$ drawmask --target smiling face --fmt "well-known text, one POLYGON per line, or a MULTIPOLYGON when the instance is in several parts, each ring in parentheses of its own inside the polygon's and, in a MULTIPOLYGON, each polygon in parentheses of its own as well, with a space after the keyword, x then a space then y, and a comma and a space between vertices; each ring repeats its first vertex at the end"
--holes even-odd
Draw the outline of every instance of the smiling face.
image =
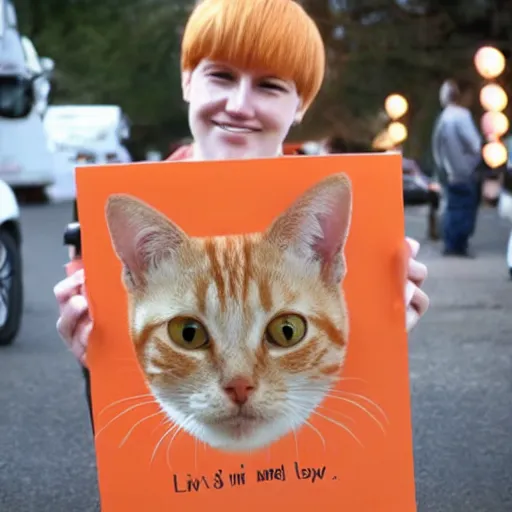
POLYGON ((270 73, 249 71, 230 65, 210 60, 204 58, 194 71, 183 74, 183 90, 185 100, 189 102, 189 123, 196 145, 195 158, 212 160, 221 159, 269 157, 278 156, 282 144, 294 120, 298 121, 302 118, 301 102, 294 82, 274 76, 270 73))
POLYGON ((293 122, 299 122, 321 88, 325 70, 325 51, 319 30, 300 4, 291 0, 203 0, 198 2, 187 23, 182 40, 181 61, 183 97, 189 105, 189 125, 195 141, 194 156, 195 160, 263 158, 273 158, 281 152, 283 143, 293 122))

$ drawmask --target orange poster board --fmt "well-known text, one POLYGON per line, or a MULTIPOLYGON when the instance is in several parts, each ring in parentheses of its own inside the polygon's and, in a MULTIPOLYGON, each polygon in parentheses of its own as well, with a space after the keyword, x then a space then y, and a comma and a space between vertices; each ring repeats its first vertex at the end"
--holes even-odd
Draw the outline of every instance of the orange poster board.
POLYGON ((91 374, 96 447, 102 512, 229 511, 302 511, 411 512, 416 511, 404 296, 405 268, 401 157, 397 154, 363 154, 236 161, 139 163, 77 168, 77 187, 87 291, 94 323, 87 356, 91 374), (200 241, 194 237, 215 237, 213 241, 200 241))

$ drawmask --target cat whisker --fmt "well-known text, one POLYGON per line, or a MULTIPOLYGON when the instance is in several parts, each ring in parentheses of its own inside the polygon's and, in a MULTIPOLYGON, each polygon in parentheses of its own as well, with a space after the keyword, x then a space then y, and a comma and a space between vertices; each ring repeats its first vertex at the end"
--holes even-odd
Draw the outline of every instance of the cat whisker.
MULTIPOLYGON (((289 390, 296 390, 303 391, 305 388, 310 389, 325 389, 325 387, 319 383, 312 382, 311 380, 309 380, 299 383, 291 383, 287 386, 289 390)), ((368 384, 367 380, 357 377, 344 377, 340 376, 340 377, 331 378, 328 387, 329 387, 340 382, 351 381, 357 381, 368 384)))
MULTIPOLYGON (((385 412, 378 404, 369 398, 361 394, 343 390, 337 389, 330 389, 326 395, 328 397, 341 399, 345 399, 345 401, 349 401, 348 398, 334 396, 337 395, 346 395, 358 398, 370 404, 377 409, 377 410, 383 417, 386 422, 389 426, 390 422, 385 412)), ((303 392, 303 396, 310 392, 316 392, 323 391, 324 388, 314 388, 309 388, 303 392)), ((372 416, 370 412, 364 407, 363 410, 372 416)), ((359 404, 357 404, 358 407, 363 407, 359 404)), ((352 400, 350 403, 354 403, 352 400)))
POLYGON ((169 455, 172 444, 174 440, 180 432, 184 430, 188 423, 193 419, 193 415, 189 415, 177 429, 174 433, 167 447, 166 452, 166 463, 168 468, 172 471, 172 468, 170 462, 169 455))
POLYGON ((363 395, 357 393, 341 390, 331 390, 331 394, 332 392, 340 394, 348 395, 359 398, 372 405, 381 413, 385 420, 388 424, 390 423, 389 419, 386 414, 384 410, 375 402, 369 398, 363 395))
POLYGON ((151 435, 153 435, 158 428, 163 425, 165 425, 171 423, 171 421, 165 414, 162 419, 156 427, 152 430, 151 435))
POLYGON ((348 420, 352 422, 355 422, 355 420, 351 417, 335 409, 329 408, 322 405, 321 405, 316 408, 329 412, 338 414, 342 416, 343 418, 348 420))
POLYGON ((100 434, 111 424, 116 420, 130 411, 138 407, 142 406, 156 403, 154 399, 149 401, 143 402, 130 407, 117 415, 112 419, 103 427, 100 430, 95 436, 96 441, 97 440, 100 434))
POLYGON ((345 425, 335 420, 316 411, 313 411, 312 414, 316 415, 340 427, 348 433, 360 446, 364 448, 364 446, 354 433, 345 425))
MULTIPOLYGON (((305 412, 309 415, 310 407, 308 406, 304 406, 298 398, 294 403, 293 407, 286 407, 290 415, 296 414, 293 408, 301 410, 305 412)), ((324 449, 326 449, 326 443, 324 438, 320 431, 310 422, 306 419, 302 420, 302 424, 306 425, 316 433, 320 438, 322 442, 324 449)), ((354 420, 347 416, 347 419, 354 420)))
POLYGON ((147 420, 159 415, 163 414, 163 411, 159 411, 157 412, 145 417, 137 422, 131 428, 121 442, 119 446, 119 448, 121 448, 123 444, 127 441, 132 432, 136 429, 137 426, 147 420))
POLYGON ((322 442, 325 451, 326 447, 326 443, 324 438, 320 431, 312 424, 307 420, 305 420, 304 423, 306 425, 316 433, 320 438, 322 442))
POLYGON ((365 412, 370 418, 374 420, 379 427, 383 432, 384 433, 386 433, 386 430, 383 424, 377 419, 375 415, 374 415, 363 406, 357 402, 341 396, 332 395, 330 394, 325 395, 329 398, 340 400, 351 404, 355 406, 365 412))
POLYGON ((156 445, 151 458, 150 465, 153 463, 154 459, 159 448, 165 438, 177 428, 179 428, 179 426, 177 423, 173 423, 170 428, 167 429, 156 445))
POLYGON ((118 404, 133 400, 140 398, 152 397, 154 396, 150 393, 146 393, 148 394, 137 395, 129 397, 126 397, 122 399, 116 401, 112 403, 105 407, 99 412, 98 417, 102 415, 105 411, 118 404))
POLYGON ((295 443, 296 457, 298 463, 300 463, 299 456, 298 437, 297 433, 295 428, 292 429, 295 443))

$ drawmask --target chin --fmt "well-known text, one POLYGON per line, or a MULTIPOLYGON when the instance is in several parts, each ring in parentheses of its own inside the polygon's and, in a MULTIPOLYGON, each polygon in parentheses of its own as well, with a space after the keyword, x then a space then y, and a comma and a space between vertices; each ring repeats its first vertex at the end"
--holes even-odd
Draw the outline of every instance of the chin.
POLYGON ((221 160, 239 160, 252 158, 256 158, 258 153, 257 151, 252 151, 246 147, 238 147, 234 147, 218 148, 215 155, 214 159, 221 160))
POLYGON ((169 420, 178 425, 194 438, 215 449, 225 452, 237 453, 244 452, 252 452, 267 448, 274 443, 287 436, 298 431, 305 423, 324 397, 324 393, 313 394, 306 403, 302 402, 300 407, 293 407, 293 403, 289 403, 286 408, 284 403, 268 411, 260 410, 253 414, 248 412, 233 416, 224 416, 210 412, 206 413, 194 412, 188 408, 185 410, 155 393, 156 398, 169 420))
POLYGON ((200 425, 195 434, 199 439, 213 448, 227 452, 250 452, 266 448, 281 438, 285 436, 293 430, 289 419, 282 417, 273 420, 249 419, 239 418, 213 424, 204 424, 200 425))

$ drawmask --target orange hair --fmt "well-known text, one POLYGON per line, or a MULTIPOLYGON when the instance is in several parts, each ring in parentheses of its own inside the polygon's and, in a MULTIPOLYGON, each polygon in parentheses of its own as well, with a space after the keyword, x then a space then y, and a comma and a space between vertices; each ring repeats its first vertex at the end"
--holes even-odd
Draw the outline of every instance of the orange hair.
POLYGON ((316 25, 299 4, 292 0, 203 0, 197 4, 186 25, 182 43, 181 67, 185 71, 193 71, 202 59, 220 60, 242 68, 267 70, 281 78, 295 81, 298 93, 303 101, 303 106, 307 108, 315 98, 321 86, 325 71, 325 51, 321 36, 316 25))

